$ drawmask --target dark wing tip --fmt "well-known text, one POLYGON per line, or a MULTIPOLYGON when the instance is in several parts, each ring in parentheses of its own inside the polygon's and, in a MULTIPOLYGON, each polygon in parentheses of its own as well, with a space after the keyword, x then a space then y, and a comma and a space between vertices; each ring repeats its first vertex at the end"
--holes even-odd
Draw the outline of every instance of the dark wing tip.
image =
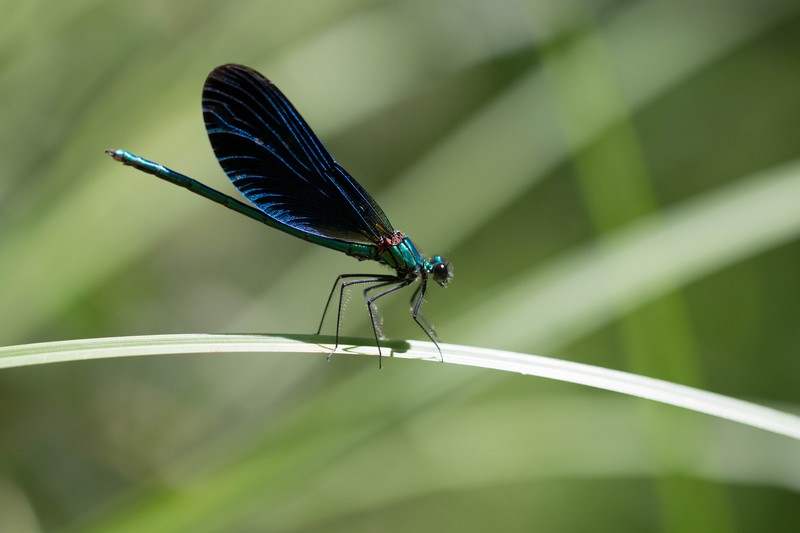
POLYGON ((244 65, 235 63, 227 63, 214 68, 209 74, 206 79, 205 85, 209 85, 209 82, 223 81, 233 76, 244 76, 260 80, 269 85, 274 87, 274 83, 265 76, 256 70, 244 65))

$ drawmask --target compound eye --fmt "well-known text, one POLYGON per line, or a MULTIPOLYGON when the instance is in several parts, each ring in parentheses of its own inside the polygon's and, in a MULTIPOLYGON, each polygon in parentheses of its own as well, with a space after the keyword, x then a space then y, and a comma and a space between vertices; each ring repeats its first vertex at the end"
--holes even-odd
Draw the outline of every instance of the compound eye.
POLYGON ((434 265, 432 269, 432 276, 436 282, 443 286, 449 281, 452 276, 452 272, 448 263, 440 262, 434 265))

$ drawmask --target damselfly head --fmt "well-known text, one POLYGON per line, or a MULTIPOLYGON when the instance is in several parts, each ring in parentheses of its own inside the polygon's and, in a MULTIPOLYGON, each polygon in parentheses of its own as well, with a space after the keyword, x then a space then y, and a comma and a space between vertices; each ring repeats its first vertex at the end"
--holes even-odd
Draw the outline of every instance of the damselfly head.
POLYGON ((439 256, 433 256, 430 261, 430 272, 433 278, 440 286, 445 287, 452 278, 453 276, 453 270, 451 264, 441 257, 439 256))

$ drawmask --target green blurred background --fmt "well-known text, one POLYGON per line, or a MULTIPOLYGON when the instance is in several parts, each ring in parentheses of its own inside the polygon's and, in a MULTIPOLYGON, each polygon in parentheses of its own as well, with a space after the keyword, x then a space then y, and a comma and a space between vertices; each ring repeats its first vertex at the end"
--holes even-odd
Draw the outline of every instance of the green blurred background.
MULTIPOLYGON (((182 332, 312 333, 334 276, 365 265, 279 233, 112 161, 103 149, 126 148, 235 195, 209 148, 200 110, 201 86, 209 70, 227 61, 248 64, 274 80, 297 106, 337 158, 379 201, 396 227, 412 236, 422 251, 449 256, 456 276, 447 290, 431 289, 426 312, 445 342, 523 351, 644 374, 798 412, 800 399, 800 4, 795 0, 659 1, 405 0, 127 2, 78 0, 67 2, 2 2, 0 46, 0 345, 78 338, 182 332)), ((24 532, 45 530, 220 531, 797 531, 800 520, 800 446, 792 440, 708 417, 584 387, 451 365, 388 360, 380 373, 373 359, 252 354, 95 361, 4 370, 0 375, 0 531, 24 532)), ((422 338, 408 315, 406 293, 383 301, 385 333, 392 338, 422 338)), ((347 309, 344 334, 369 336, 366 313, 356 295, 347 309)))

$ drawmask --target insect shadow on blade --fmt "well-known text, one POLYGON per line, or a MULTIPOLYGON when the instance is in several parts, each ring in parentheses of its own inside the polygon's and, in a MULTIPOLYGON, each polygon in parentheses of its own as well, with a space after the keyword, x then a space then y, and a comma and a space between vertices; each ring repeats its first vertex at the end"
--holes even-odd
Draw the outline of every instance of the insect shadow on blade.
POLYGON ((107 154, 120 162, 184 188, 262 223, 291 235, 363 260, 376 261, 394 270, 394 274, 342 274, 336 278, 325 305, 317 333, 321 331, 327 313, 338 289, 338 304, 335 345, 328 360, 338 347, 345 289, 357 286, 362 287, 379 353, 379 369, 382 365, 380 325, 374 302, 388 294, 418 282, 410 300, 411 313, 414 321, 435 345, 443 361, 434 328, 421 312, 429 278, 444 288, 452 278, 452 266, 438 255, 425 259, 406 235, 394 229, 382 209, 360 184, 336 162, 295 108, 272 82, 251 68, 235 64, 227 64, 216 68, 209 75, 203 88, 202 105, 206 129, 216 157, 233 184, 254 206, 248 205, 186 176, 124 150, 106 150, 107 154))

